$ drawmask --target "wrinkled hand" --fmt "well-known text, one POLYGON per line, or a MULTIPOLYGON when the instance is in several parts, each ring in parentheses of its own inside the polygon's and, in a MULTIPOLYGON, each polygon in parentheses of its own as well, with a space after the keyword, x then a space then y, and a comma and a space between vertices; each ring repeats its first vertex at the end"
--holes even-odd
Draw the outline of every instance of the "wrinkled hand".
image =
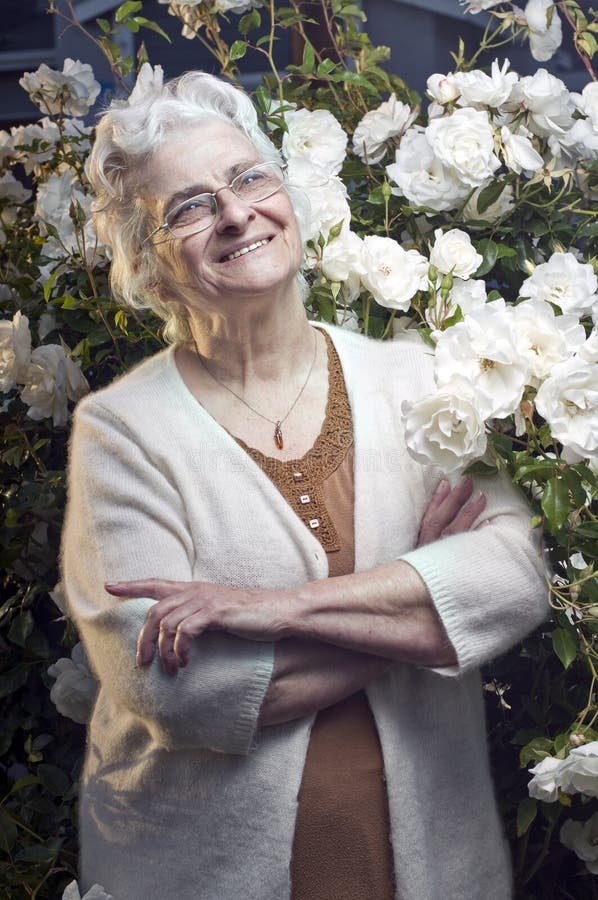
POLYGON ((254 640, 277 640, 287 635, 282 615, 285 605, 282 597, 283 591, 248 589, 202 582, 181 582, 151 578, 142 580, 105 584, 108 593, 123 598, 149 597, 157 601, 149 610, 138 639, 136 661, 138 666, 146 666, 152 661, 157 646, 164 667, 170 675, 176 675, 180 667, 187 666, 190 647, 194 639, 207 630, 223 630, 254 640))
MULTIPOLYGON (((176 675, 180 667, 187 666, 191 643, 207 630, 222 630, 248 639, 274 641, 294 635, 290 620, 290 599, 284 590, 259 590, 202 582, 182 582, 152 578, 104 585, 108 592, 122 598, 150 598, 156 601, 150 608, 138 638, 136 662, 138 666, 149 666, 157 648, 165 670, 171 675, 176 675)), ((486 500, 481 493, 472 498, 473 488, 471 480, 466 478, 453 488, 444 480, 440 482, 423 516, 418 537, 418 547, 452 534, 468 531, 485 508, 486 500)))
POLYGON ((450 535, 469 531, 478 517, 486 507, 486 498, 481 492, 473 496, 473 484, 470 478, 466 477, 459 482, 455 487, 451 488, 449 482, 443 479, 439 484, 423 516, 418 536, 417 546, 421 546, 450 535))

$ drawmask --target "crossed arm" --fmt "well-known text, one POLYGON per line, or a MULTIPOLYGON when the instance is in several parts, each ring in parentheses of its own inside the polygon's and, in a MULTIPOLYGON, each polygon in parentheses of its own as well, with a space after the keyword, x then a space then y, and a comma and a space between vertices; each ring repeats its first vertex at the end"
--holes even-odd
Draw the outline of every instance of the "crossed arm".
MULTIPOLYGON (((313 582, 287 589, 265 590, 245 589, 201 582, 182 582, 153 579, 108 584, 105 590, 120 598, 149 597, 157 601, 150 609, 139 636, 136 662, 142 667, 150 664, 157 649, 165 669, 172 677, 188 663, 190 644, 207 630, 220 630, 248 639, 277 642, 273 676, 260 713, 260 725, 272 725, 309 714, 349 696, 386 671, 398 660, 431 666, 453 666, 456 656, 420 575, 406 562, 398 561, 361 573, 313 582)), ((485 508, 485 498, 479 494, 472 498, 472 484, 467 478, 454 488, 444 481, 440 483, 421 521, 418 546, 470 529, 485 508)))

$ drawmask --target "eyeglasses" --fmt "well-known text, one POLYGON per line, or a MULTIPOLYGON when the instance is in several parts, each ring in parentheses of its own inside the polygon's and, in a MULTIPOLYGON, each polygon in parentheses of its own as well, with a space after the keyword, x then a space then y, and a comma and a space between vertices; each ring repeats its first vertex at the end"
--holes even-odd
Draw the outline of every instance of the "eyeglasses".
POLYGON ((259 202, 275 194, 284 185, 285 167, 273 162, 266 162, 252 167, 236 176, 230 183, 221 187, 213 193, 206 192, 190 198, 179 204, 166 214, 164 222, 155 229, 147 236, 146 241, 154 238, 156 234, 167 231, 175 238, 182 238, 195 234, 208 228, 215 222, 218 214, 217 194, 226 189, 231 190, 236 197, 248 204, 259 202))

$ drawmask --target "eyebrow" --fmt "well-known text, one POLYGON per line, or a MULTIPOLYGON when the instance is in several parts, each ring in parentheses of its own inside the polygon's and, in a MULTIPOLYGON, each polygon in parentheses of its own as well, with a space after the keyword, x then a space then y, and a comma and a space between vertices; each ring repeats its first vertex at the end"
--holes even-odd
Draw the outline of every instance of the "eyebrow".
MULTIPOLYGON (((194 183, 179 190, 168 197, 163 207, 163 214, 166 215, 175 207, 179 204, 192 197, 205 193, 211 193, 205 186, 200 183, 194 183)), ((234 164, 225 170, 224 177, 230 182, 239 174, 263 162, 257 158, 252 160, 244 160, 234 164)))

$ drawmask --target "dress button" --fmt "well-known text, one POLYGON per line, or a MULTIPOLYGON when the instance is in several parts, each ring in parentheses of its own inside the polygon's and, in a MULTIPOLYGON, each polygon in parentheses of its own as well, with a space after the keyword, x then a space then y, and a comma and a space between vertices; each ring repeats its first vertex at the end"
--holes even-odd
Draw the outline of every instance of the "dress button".
POLYGON ((293 479, 295 482, 299 482, 303 480, 303 473, 301 472, 294 472, 293 475, 293 479))
POLYGON ((312 529, 316 529, 318 528, 320 523, 318 518, 314 518, 309 521, 309 525, 312 529))
POLYGON ((302 504, 307 504, 311 501, 310 495, 306 494, 302 495, 301 495, 299 499, 302 504))

